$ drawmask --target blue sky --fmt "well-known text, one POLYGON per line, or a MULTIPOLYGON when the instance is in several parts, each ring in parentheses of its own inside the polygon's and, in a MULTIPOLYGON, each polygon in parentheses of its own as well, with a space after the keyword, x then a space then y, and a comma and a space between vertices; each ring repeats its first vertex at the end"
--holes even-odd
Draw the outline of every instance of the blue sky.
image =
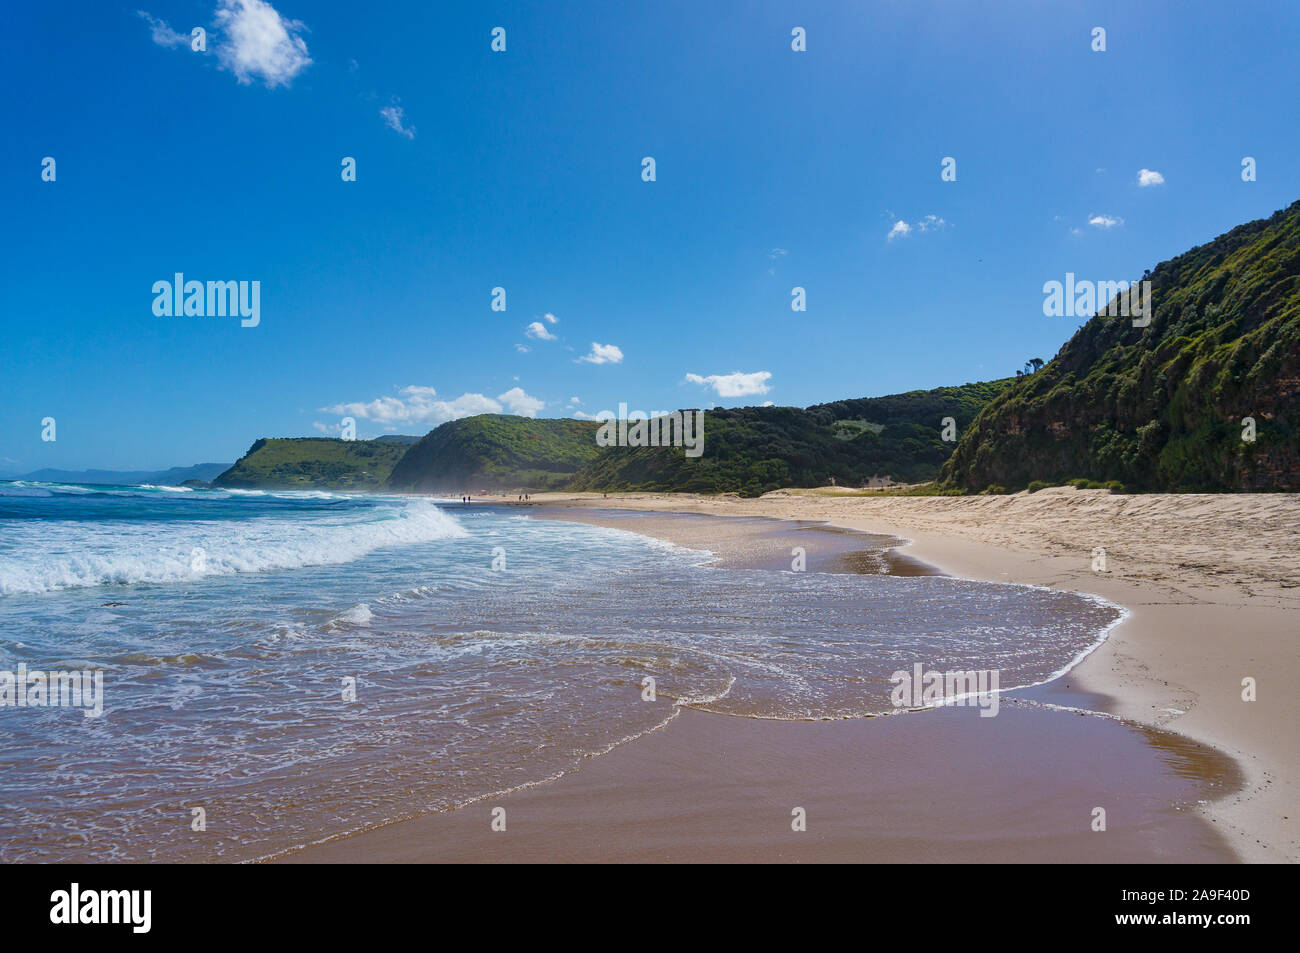
POLYGON ((1031 357, 1050 358, 1081 322, 1042 315, 1042 283, 1066 275, 1117 281, 1300 198, 1294 58, 1300 7, 1292 2, 752 2, 358 4, 292 0, 135 0, 140 4, 26 3, 10 11, 0 45, 6 143, 1 151, 5 338, 0 374, 0 473, 51 467, 151 468, 236 459, 257 437, 326 433, 351 412, 362 436, 423 432, 452 415, 495 409, 555 417, 606 410, 812 403, 1008 376, 1031 357), (235 317, 155 316, 152 286, 179 271, 188 279, 260 281, 260 324, 245 329, 235 317), (1256 157, 1258 181, 1241 181, 1241 157, 1256 157), (942 157, 957 159, 957 181, 940 181, 942 157), (207 51, 190 50, 191 28, 207 30, 207 51), (342 157, 356 158, 357 181, 341 181, 342 157), (807 311, 790 310, 793 287, 806 288, 807 311), (42 418, 56 418, 57 440, 41 441, 42 418), (642 181, 642 157, 655 157, 656 182, 642 181), (806 29, 806 52, 791 50, 792 28, 806 29), (506 29, 506 52, 490 49, 495 26, 506 29), (1106 52, 1091 50, 1095 26, 1106 28, 1106 52), (506 312, 490 309, 496 286, 506 288, 506 312), (55 158, 55 181, 41 181, 45 156, 55 158))

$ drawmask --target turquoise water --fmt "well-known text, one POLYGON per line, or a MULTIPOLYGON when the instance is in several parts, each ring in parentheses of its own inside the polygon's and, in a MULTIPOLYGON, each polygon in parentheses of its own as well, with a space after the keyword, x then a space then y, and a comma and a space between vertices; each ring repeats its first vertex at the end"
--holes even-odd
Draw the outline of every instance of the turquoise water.
POLYGON ((1003 689, 1048 679, 1095 643, 1119 610, 1073 594, 939 578, 709 569, 706 556, 617 530, 529 518, 509 509, 399 497, 0 483, 0 670, 103 669, 104 714, 95 719, 69 708, 0 707, 0 860, 243 860, 548 780, 669 721, 684 705, 748 718, 852 718, 890 710, 888 675, 918 662, 940 669, 999 669, 1003 689), (206 812, 206 831, 191 830, 195 807, 206 812), (656 679, 655 701, 642 700, 645 677, 656 679), (344 700, 345 680, 355 680, 355 701, 344 700))

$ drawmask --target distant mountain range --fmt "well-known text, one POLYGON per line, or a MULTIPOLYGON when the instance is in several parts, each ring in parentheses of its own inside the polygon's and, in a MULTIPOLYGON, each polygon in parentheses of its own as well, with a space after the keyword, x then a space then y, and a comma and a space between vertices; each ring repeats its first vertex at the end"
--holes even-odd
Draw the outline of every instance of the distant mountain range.
POLYGON ((230 464, 204 463, 186 467, 175 467, 164 470, 145 471, 89 470, 76 471, 53 469, 42 469, 13 478, 24 481, 58 483, 104 485, 178 485, 191 480, 207 482, 230 468, 230 464))

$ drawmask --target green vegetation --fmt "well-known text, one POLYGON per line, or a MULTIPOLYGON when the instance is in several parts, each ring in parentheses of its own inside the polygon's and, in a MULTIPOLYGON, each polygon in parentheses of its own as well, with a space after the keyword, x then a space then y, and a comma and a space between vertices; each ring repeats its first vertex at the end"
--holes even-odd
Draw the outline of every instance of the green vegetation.
POLYGON ((1246 224, 1153 269, 1146 277, 1150 281, 1154 315, 1148 328, 1133 328, 1130 317, 1091 317, 1042 370, 1019 377, 981 412, 943 468, 941 483, 970 492, 1042 484, 1066 484, 1153 491, 1271 491, 1300 489, 1300 206, 1298 202, 1266 219, 1246 224), (1247 417, 1255 420, 1255 441, 1243 440, 1247 417))
POLYGON ((878 435, 884 429, 884 425, 872 423, 864 420, 838 420, 833 422, 834 434, 840 440, 851 440, 867 430, 878 435))
POLYGON ((375 438, 373 442, 380 443, 392 442, 401 444, 408 447, 420 441, 422 437, 418 435, 402 435, 393 434, 389 435, 385 435, 375 438))
POLYGON ((903 484, 855 489, 844 489, 832 487, 800 488, 792 488, 788 491, 793 495, 806 495, 828 497, 828 498, 897 496, 956 496, 963 495, 962 490, 939 486, 934 482, 919 484, 903 484))
MULTIPOLYGON (((310 438, 258 440, 244 457, 214 482, 216 486, 321 488, 449 493, 492 491, 584 490, 601 491, 672 491, 753 495, 783 487, 817 487, 833 482, 843 487, 861 487, 876 477, 907 485, 933 482, 954 444, 943 441, 944 419, 951 417, 956 430, 969 426, 982 407, 1013 382, 1005 379, 889 396, 846 400, 807 408, 759 407, 706 411, 702 457, 687 459, 682 448, 601 448, 596 444, 597 422, 566 419, 537 419, 506 415, 481 415, 444 423, 421 438, 387 437, 365 442, 310 438)), ((895 493, 952 493, 961 491, 931 485, 894 488, 895 493)))
POLYGON ((1085 478, 1076 478, 1070 480, 1055 482, 1036 480, 1031 481, 1026 488, 1028 493, 1033 493, 1039 490, 1057 486, 1069 486, 1079 489, 1105 489, 1115 493, 1127 493, 1127 488, 1118 481, 1098 481, 1085 478))
POLYGON ((562 488, 582 466, 593 460, 600 451, 595 442, 597 423, 568 419, 537 419, 506 415, 481 415, 443 423, 415 444, 393 470, 388 485, 395 490, 451 493, 481 490, 541 490, 562 488))
POLYGON ((782 487, 822 486, 832 482, 857 488, 874 477, 889 477, 897 483, 918 483, 933 480, 954 446, 942 440, 942 418, 953 417, 958 430, 970 424, 981 408, 1011 383, 1008 379, 874 398, 851 399, 802 409, 789 407, 754 407, 706 411, 703 456, 689 460, 681 448, 606 448, 565 486, 570 490, 729 493, 753 496, 782 487))
POLYGON ((345 441, 337 438, 265 438, 257 440, 243 457, 213 481, 213 486, 232 488, 311 488, 357 490, 383 489, 394 466, 408 450, 409 443, 420 438, 390 436, 374 440, 345 441))

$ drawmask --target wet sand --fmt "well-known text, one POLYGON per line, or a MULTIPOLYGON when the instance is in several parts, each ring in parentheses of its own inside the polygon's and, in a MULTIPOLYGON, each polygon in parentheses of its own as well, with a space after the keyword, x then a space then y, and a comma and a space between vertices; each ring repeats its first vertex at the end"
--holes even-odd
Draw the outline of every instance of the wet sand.
MULTIPOLYGON (((1146 726, 1076 710, 1106 710, 1107 699, 1082 689, 1071 672, 1050 685, 1006 694, 997 718, 980 718, 976 708, 952 708, 836 722, 790 722, 744 719, 684 709, 667 727, 622 745, 553 782, 451 811, 403 821, 285 855, 280 862, 598 862, 621 861, 680 862, 1224 862, 1238 859, 1222 832, 1196 809, 1198 802, 1228 797, 1243 786, 1238 764, 1209 745, 1146 726), (807 830, 792 831, 793 809, 806 810, 807 830), (495 808, 505 809, 505 831, 491 829, 495 808), (1096 808, 1105 809, 1106 830, 1093 831, 1096 808)), ((794 546, 805 550, 809 571, 931 573, 937 570, 908 555, 872 553, 882 539, 811 521, 707 517, 558 506, 529 509, 537 517, 578 520, 642 533, 718 554, 712 572, 738 566, 789 570, 794 546)))
POLYGON ((685 710, 670 726, 595 758, 576 773, 527 791, 400 823, 289 855, 286 862, 1008 862, 1224 862, 1233 859, 1221 835, 1190 810, 1170 808, 1170 799, 1186 802, 1230 788, 1236 779, 1230 760, 1166 733, 1157 746, 1144 730, 1097 718, 1007 707, 995 718, 980 720, 973 709, 953 709, 839 722, 766 722, 685 710), (1106 809, 1107 831, 1090 831, 1095 807, 1106 809), (506 831, 491 830, 493 808, 505 808, 506 831), (806 809, 806 831, 792 831, 792 810, 806 809))
MULTIPOLYGON (((1131 616, 1112 631, 1106 642, 1069 674, 1073 681, 1098 697, 1101 709, 1211 745, 1235 759, 1246 777, 1242 790, 1200 806, 1200 812, 1225 833, 1238 856, 1249 862, 1300 862, 1300 833, 1296 825, 1300 769, 1300 575, 1300 494, 1121 494, 1064 487, 1006 496, 948 497, 893 497, 832 489, 776 491, 757 499, 679 494, 554 494, 537 497, 542 504, 570 509, 617 507, 649 511, 808 521, 909 539, 904 552, 963 579, 1022 582, 1100 596, 1129 609, 1131 616), (1243 678, 1256 679, 1256 700, 1243 701, 1243 678), (1093 571, 1093 554, 1099 546, 1107 552, 1105 571, 1093 571)), ((668 538, 674 524, 666 521, 657 532, 652 520, 639 531, 668 538)))

